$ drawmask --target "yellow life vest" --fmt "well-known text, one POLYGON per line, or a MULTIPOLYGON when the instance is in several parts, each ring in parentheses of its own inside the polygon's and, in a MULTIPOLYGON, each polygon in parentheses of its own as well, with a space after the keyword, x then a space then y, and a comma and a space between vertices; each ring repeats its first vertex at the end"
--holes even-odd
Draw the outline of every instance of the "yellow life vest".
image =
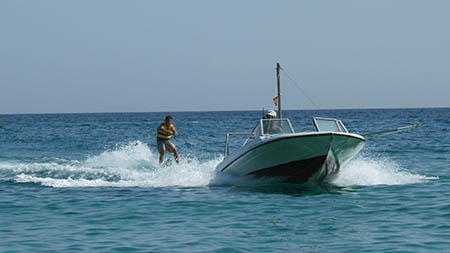
POLYGON ((173 136, 170 134, 165 133, 168 131, 174 131, 174 127, 172 123, 167 130, 167 127, 165 123, 162 123, 159 127, 157 133, 157 138, 159 139, 163 139, 168 140, 173 136))

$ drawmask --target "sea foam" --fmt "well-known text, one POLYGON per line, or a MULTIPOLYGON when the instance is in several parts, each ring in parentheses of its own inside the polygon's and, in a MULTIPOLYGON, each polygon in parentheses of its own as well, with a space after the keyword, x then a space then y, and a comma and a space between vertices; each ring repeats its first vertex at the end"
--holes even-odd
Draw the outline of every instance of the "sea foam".
POLYGON ((336 179, 331 182, 333 184, 339 186, 361 186, 384 185, 398 185, 420 183, 425 182, 429 180, 438 179, 437 177, 430 177, 412 173, 407 170, 388 158, 373 158, 369 156, 360 156, 348 163, 341 169, 336 179))
MULTIPOLYGON (((210 160, 202 162, 194 157, 188 156, 181 159, 180 163, 170 162, 165 166, 159 166, 159 154, 152 152, 148 145, 139 141, 122 145, 118 145, 116 149, 106 151, 98 155, 89 157, 84 161, 72 161, 66 164, 50 163, 18 163, 13 166, 9 163, 8 168, 16 173, 15 180, 22 183, 32 182, 52 187, 168 187, 172 186, 191 187, 207 186, 215 179, 215 166, 219 163, 220 158, 210 160)), ((169 159, 173 154, 167 154, 169 159)))

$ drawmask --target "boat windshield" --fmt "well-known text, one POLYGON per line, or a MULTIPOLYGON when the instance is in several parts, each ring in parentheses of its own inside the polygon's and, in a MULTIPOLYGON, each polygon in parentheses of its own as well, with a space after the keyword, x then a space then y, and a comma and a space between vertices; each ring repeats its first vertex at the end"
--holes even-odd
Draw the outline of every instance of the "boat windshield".
POLYGON ((288 119, 262 119, 262 130, 263 130, 262 134, 265 135, 285 134, 289 134, 294 132, 294 131, 288 119))
POLYGON ((341 132, 348 133, 348 131, 340 120, 328 118, 324 118, 314 117, 313 120, 316 130, 316 131, 320 132, 324 132, 328 131, 333 132, 341 132))

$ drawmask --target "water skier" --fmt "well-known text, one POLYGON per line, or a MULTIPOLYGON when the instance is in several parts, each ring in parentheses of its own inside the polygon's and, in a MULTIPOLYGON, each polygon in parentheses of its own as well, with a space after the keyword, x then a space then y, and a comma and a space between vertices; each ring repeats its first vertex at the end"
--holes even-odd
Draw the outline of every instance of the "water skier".
POLYGON ((175 126, 173 125, 173 121, 172 117, 168 115, 165 119, 164 123, 163 123, 158 127, 157 132, 157 144, 160 155, 159 163, 162 164, 164 159, 164 155, 166 150, 174 154, 176 163, 179 163, 179 155, 177 150, 175 146, 170 140, 173 135, 178 137, 178 133, 176 130, 175 126))

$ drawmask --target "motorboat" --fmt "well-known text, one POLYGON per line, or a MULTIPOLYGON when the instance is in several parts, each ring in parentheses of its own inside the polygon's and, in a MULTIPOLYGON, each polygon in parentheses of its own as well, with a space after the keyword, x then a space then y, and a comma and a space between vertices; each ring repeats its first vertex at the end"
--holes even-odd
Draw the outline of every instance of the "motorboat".
POLYGON ((340 120, 324 118, 313 118, 314 125, 317 132, 307 132, 295 133, 289 119, 261 119, 251 133, 228 133, 226 139, 225 158, 217 167, 218 171, 235 176, 271 177, 280 182, 297 183, 313 183, 330 180, 338 173, 340 168, 360 151, 365 144, 365 140, 362 136, 348 132, 340 120), (230 137, 236 135, 248 135, 247 139, 241 147, 230 153, 230 137), (283 131, 273 132, 271 125, 279 126, 283 131))
POLYGON ((296 183, 314 183, 331 180, 337 174, 344 164, 350 160, 363 148, 365 141, 363 136, 349 132, 341 121, 337 119, 314 117, 313 122, 315 131, 309 132, 295 132, 289 119, 282 118, 280 90, 280 64, 277 62, 277 80, 278 94, 277 98, 278 112, 278 118, 272 119, 262 118, 250 132, 236 132, 227 134, 225 144, 225 156, 223 161, 217 165, 216 170, 222 173, 240 177, 265 177, 277 182, 296 183), (248 137, 241 146, 230 152, 230 137, 239 135, 248 137))

